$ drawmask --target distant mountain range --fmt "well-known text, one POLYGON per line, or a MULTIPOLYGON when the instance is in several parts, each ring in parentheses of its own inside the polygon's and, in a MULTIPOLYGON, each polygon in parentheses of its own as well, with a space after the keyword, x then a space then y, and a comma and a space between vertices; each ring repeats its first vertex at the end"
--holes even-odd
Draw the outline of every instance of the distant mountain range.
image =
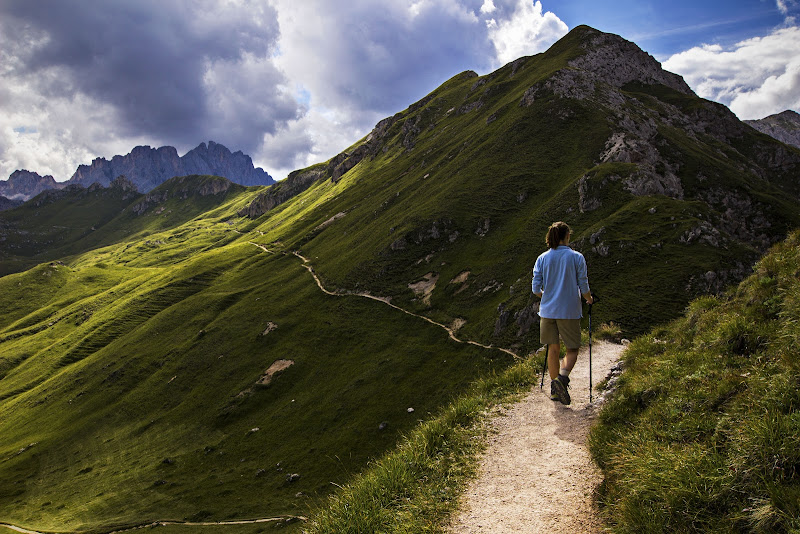
MULTIPOLYGON (((570 245, 586 256, 592 290, 604 297, 592 316, 597 326, 613 321, 627 338, 681 316, 694 296, 723 292, 752 272, 753 262, 800 224, 800 151, 744 124, 725 106, 697 97, 678 75, 664 71, 655 58, 623 38, 580 25, 542 54, 520 58, 487 75, 458 73, 420 100, 378 122, 372 132, 330 160, 296 171, 270 188, 247 188, 213 176, 179 176, 148 192, 132 190, 136 169, 185 173, 168 150, 141 149, 112 161, 98 160, 79 176, 100 183, 47 192, 15 209, 0 212, 0 434, 0 520, 41 532, 121 530, 169 517, 211 523, 242 518, 312 517, 308 524, 287 525, 286 532, 312 527, 318 503, 381 457, 387 458, 428 415, 474 411, 471 402, 453 412, 447 407, 481 377, 497 377, 518 358, 525 360, 539 348, 538 298, 531 294, 531 272, 551 222, 564 219, 573 229, 570 245), (127 175, 107 188, 98 185, 117 173, 127 175)), ((773 367, 766 349, 774 340, 728 295, 699 301, 675 328, 708 359, 730 366, 728 375, 696 366, 697 376, 680 375, 669 363, 662 370, 693 388, 702 381, 716 412, 734 409, 715 383, 747 389, 739 364, 773 367), (710 325, 706 312, 725 308, 742 313, 730 321, 710 325), (714 332, 695 336, 708 324, 714 332)), ((746 297, 774 317, 783 318, 783 302, 763 298, 785 288, 771 259, 751 281, 746 297)), ((693 451, 696 429, 713 440, 715 427, 701 423, 675 437, 693 451)), ((664 397, 659 381, 641 381, 643 411, 654 397, 664 397)), ((777 399, 794 385, 783 379, 768 394, 777 399)), ((777 493, 770 514, 792 505, 777 493)), ((406 492, 392 500, 407 515, 406 492)), ((793 455, 774 476, 789 476, 793 455)))
POLYGON ((174 176, 197 175, 212 175, 224 177, 238 184, 248 186, 274 184, 275 180, 262 168, 254 167, 251 157, 239 151, 232 152, 223 145, 211 141, 201 144, 181 157, 173 146, 163 146, 156 149, 149 146, 137 146, 129 154, 122 156, 118 155, 108 160, 98 157, 89 165, 80 165, 67 182, 56 182, 52 176, 43 176, 27 170, 17 170, 5 181, 0 181, 0 195, 12 200, 27 200, 47 189, 59 189, 72 184, 88 187, 94 183, 107 187, 118 176, 123 175, 141 192, 146 193, 174 176))

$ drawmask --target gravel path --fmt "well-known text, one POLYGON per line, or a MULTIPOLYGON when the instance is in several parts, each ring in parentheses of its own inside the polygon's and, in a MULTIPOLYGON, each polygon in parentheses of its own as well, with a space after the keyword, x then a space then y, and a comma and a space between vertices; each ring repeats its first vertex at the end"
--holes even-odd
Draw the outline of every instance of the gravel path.
MULTIPOLYGON (((570 378, 571 406, 565 406, 549 400, 549 376, 545 378, 544 392, 537 386, 520 402, 499 413, 492 421, 493 433, 480 464, 479 474, 464 494, 460 508, 448 528, 450 534, 479 534, 528 533, 569 534, 601 532, 601 525, 593 499, 593 493, 601 481, 601 474, 590 458, 586 443, 589 428, 596 413, 598 395, 594 394, 595 405, 589 405, 588 384, 588 347, 583 347, 570 378)), ((592 350, 594 385, 604 378, 620 357, 623 346, 605 342, 594 342, 592 350)))

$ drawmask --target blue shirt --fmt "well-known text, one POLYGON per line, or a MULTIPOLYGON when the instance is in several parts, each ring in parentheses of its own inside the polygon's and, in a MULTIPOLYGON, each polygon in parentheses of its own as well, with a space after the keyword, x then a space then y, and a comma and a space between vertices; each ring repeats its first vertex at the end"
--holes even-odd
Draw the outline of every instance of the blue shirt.
POLYGON ((534 293, 543 292, 539 313, 539 317, 554 319, 577 319, 582 318, 581 294, 590 293, 586 262, 582 254, 564 245, 560 245, 555 249, 550 249, 537 258, 533 272, 532 289, 534 293))

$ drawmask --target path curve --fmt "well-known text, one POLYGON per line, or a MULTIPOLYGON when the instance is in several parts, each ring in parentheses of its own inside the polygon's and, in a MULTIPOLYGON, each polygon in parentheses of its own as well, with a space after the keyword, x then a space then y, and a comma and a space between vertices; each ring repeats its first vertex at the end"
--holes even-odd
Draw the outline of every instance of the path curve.
MULTIPOLYGON (((589 403, 588 348, 584 347, 579 354, 578 362, 571 375, 570 393, 573 403, 567 407, 549 399, 549 377, 545 378, 545 389, 541 392, 538 383, 523 400, 505 409, 500 409, 491 421, 492 432, 488 447, 480 461, 479 474, 462 496, 459 508, 447 528, 448 534, 499 534, 526 533, 571 534, 600 533, 602 528, 593 496, 603 477, 591 459, 586 442, 590 426, 598 410, 597 393, 593 404, 589 403)), ((620 357, 624 346, 606 342, 594 342, 592 352, 594 384, 609 373, 620 357)))
POLYGON ((469 344, 491 350, 497 350, 508 354, 517 359, 521 358, 518 354, 508 349, 491 345, 486 345, 475 341, 459 339, 452 328, 431 319, 425 316, 410 311, 391 303, 389 297, 380 297, 372 295, 366 292, 348 292, 336 290, 334 291, 326 289, 310 264, 310 260, 305 257, 297 250, 292 253, 303 261, 303 265, 311 274, 319 288, 325 293, 332 296, 357 296, 381 302, 391 307, 408 315, 422 319, 447 331, 450 338, 458 343, 469 344))
MULTIPOLYGON (((324 287, 310 263, 310 259, 303 257, 298 250, 293 254, 303 261, 303 266, 309 271, 320 290, 330 296, 356 296, 381 302, 401 312, 421 319, 446 330, 450 338, 459 343, 474 345, 485 349, 502 351, 517 359, 521 358, 518 354, 508 349, 483 344, 470 340, 459 339, 452 328, 437 322, 425 316, 409 311, 391 303, 389 297, 378 297, 365 292, 355 292, 331 291, 324 287)), ((253 524, 292 520, 308 521, 306 517, 299 516, 285 516, 285 517, 219 522, 196 523, 171 521, 157 521, 128 528, 109 532, 109 534, 117 534, 151 527, 169 525, 198 526, 215 526, 253 524)), ((0 523, 0 527, 4 527, 25 534, 45 534, 7 523, 0 523)), ((275 254, 264 245, 249 241, 248 243, 257 247, 266 253, 275 254)))

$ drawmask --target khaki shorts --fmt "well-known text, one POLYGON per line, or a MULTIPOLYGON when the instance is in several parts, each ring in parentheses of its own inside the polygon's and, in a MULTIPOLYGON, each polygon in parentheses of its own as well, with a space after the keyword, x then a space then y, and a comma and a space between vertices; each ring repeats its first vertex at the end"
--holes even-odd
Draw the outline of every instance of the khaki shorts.
POLYGON ((556 319, 540 318, 540 342, 543 344, 560 344, 559 335, 563 340, 567 349, 576 349, 580 348, 581 344, 580 319, 556 319))

